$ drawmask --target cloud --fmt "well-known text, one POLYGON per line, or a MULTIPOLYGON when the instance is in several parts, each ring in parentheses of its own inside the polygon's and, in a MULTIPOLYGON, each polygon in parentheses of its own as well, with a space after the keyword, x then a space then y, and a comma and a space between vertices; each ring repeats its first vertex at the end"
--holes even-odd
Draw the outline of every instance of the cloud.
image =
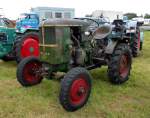
POLYGON ((139 14, 149 13, 150 12, 149 5, 150 1, 148 0, 141 1, 131 0, 89 0, 91 1, 87 0, 0 0, 0 8, 3 8, 6 17, 13 18, 13 19, 17 18, 19 14, 25 12, 29 12, 31 7, 43 6, 52 7, 60 7, 71 8, 75 8, 76 12, 76 16, 83 16, 86 14, 90 14, 95 10, 108 10, 123 11, 124 13, 127 12, 135 12, 139 14))

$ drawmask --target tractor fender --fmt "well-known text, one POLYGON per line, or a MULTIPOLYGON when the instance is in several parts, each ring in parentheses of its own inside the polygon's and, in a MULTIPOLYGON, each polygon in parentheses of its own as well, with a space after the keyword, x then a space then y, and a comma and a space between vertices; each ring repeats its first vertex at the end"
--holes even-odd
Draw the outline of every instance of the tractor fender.
POLYGON ((115 40, 111 40, 108 44, 105 50, 105 53, 108 54, 112 54, 115 48, 118 43, 118 41, 117 40, 113 41, 115 40))
POLYGON ((109 42, 105 50, 105 53, 108 54, 113 54, 114 51, 116 47, 119 43, 126 43, 128 46, 129 39, 125 39, 127 40, 113 40, 109 41, 109 42))
POLYGON ((30 31, 39 31, 39 29, 37 28, 26 28, 28 29, 24 28, 20 28, 22 29, 16 33, 18 33, 23 34, 30 31))

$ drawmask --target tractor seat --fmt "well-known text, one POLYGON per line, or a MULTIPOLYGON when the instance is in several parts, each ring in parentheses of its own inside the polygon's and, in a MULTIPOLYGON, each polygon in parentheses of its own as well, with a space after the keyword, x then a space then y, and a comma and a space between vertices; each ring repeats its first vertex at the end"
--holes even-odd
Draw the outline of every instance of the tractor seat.
POLYGON ((105 38, 111 33, 112 29, 111 25, 107 25, 109 24, 105 25, 104 25, 98 28, 94 31, 93 35, 95 39, 104 39, 105 38))

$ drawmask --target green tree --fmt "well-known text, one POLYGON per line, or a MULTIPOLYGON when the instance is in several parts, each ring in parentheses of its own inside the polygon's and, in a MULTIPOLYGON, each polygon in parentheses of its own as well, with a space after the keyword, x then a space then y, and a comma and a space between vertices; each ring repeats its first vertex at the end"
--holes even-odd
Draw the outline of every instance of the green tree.
POLYGON ((144 17, 145 18, 150 18, 150 14, 146 13, 144 17))
POLYGON ((136 13, 125 13, 124 16, 127 16, 129 20, 138 16, 137 15, 136 13))
POLYGON ((92 17, 92 14, 86 14, 85 17, 92 17))

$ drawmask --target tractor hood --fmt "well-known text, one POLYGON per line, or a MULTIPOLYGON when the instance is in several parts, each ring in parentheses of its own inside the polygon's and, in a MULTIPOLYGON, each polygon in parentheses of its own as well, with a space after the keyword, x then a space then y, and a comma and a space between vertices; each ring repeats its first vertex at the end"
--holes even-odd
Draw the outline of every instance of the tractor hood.
POLYGON ((85 28, 89 26, 90 24, 87 22, 82 20, 74 19, 51 19, 47 20, 44 20, 40 25, 40 27, 57 26, 65 26, 63 27, 68 26, 78 26, 85 27, 85 28))

